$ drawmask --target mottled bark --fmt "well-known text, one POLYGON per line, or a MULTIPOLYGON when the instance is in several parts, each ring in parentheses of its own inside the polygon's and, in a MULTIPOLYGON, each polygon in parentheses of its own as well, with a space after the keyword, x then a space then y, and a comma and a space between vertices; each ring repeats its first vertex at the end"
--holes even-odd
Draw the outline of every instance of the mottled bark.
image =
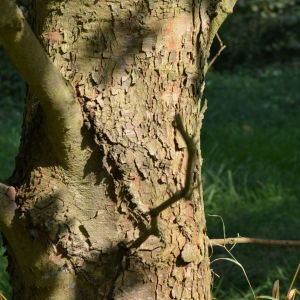
MULTIPOLYGON (((80 104, 83 122, 78 134, 63 135, 63 148, 51 134, 53 128, 62 129, 60 110, 49 119, 48 110, 55 109, 56 103, 50 100, 50 106, 43 106, 42 96, 33 88, 27 101, 20 152, 12 182, 17 188, 17 207, 12 221, 4 224, 11 260, 11 275, 16 299, 210 299, 211 279, 200 176, 201 154, 197 147, 188 177, 189 192, 180 195, 188 198, 177 201, 157 215, 154 209, 186 187, 188 154, 186 141, 174 123, 176 114, 182 115, 184 132, 197 145, 204 113, 200 107, 210 46, 217 29, 232 8, 235 1, 112 1, 70 1, 35 1, 29 11, 35 16, 33 26, 36 35, 56 67, 73 88, 76 105, 80 104), (65 154, 69 158, 65 164, 65 154)), ((66 120, 71 124, 74 116, 66 114, 66 120)), ((65 131, 72 130, 66 126, 65 131)))

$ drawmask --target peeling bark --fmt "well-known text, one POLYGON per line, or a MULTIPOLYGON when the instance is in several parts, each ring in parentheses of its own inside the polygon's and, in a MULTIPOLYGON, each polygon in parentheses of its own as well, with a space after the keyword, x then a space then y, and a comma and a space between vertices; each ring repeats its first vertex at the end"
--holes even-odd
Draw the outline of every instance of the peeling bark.
MULTIPOLYGON (((200 148, 195 148, 192 166, 189 159, 188 140, 197 145, 204 113, 200 108, 210 46, 217 29, 236 1, 94 1, 34 1, 30 11, 35 17, 33 29, 52 62, 44 62, 61 72, 49 71, 59 84, 48 88, 54 92, 47 98, 30 84, 31 73, 25 74, 34 94, 29 96, 26 106, 21 146, 16 169, 11 181, 17 188, 16 209, 11 222, 12 226, 6 237, 10 246, 8 250, 11 257, 11 273, 15 299, 44 299, 211 299, 210 286, 211 281, 200 174, 201 162, 200 148), (67 79, 72 91, 59 101, 55 89, 67 79), (180 195, 189 199, 170 202, 167 208, 157 209, 180 190, 185 192, 180 195), (183 118, 182 128, 178 131, 173 121, 178 113, 183 118), (52 133, 56 127, 64 133, 62 140, 53 139, 52 133), (78 102, 81 111, 78 119, 78 102), (71 102, 70 115, 67 104, 71 102), (186 186, 193 192, 184 191, 186 186)), ((4 20, 0 19, 0 32, 4 20)))

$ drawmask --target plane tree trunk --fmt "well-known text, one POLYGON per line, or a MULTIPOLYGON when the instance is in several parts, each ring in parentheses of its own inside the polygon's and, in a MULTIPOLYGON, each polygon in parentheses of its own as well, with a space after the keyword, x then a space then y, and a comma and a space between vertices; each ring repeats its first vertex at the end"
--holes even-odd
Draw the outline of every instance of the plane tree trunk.
POLYGON ((200 176, 201 154, 198 145, 205 104, 200 107, 210 46, 218 28, 233 8, 235 0, 209 1, 101 1, 33 1, 28 9, 31 29, 18 9, 8 0, 3 0, 0 7, 5 13, 0 18, 0 41, 29 85, 19 154, 16 161, 16 169, 8 185, 0 184, 0 227, 7 241, 10 260, 10 273, 15 299, 211 299, 211 277, 200 176))

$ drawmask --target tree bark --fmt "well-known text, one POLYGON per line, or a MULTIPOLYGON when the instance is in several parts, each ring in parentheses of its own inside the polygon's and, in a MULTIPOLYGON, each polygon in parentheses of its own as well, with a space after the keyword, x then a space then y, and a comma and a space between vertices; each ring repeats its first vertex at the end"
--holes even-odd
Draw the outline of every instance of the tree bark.
MULTIPOLYGON (((11 183, 17 187, 16 205, 4 188, 0 198, 2 205, 11 214, 0 225, 8 242, 8 250, 11 260, 11 276, 15 299, 211 299, 211 280, 200 173, 201 159, 199 139, 204 110, 200 110, 210 46, 218 28, 232 10, 235 0, 213 1, 88 1, 70 0, 66 1, 34 1, 30 11, 34 17, 33 31, 53 63, 46 59, 35 59, 33 50, 32 69, 24 73, 24 64, 16 59, 15 63, 29 84, 30 92, 26 105, 20 151, 11 183), (44 70, 38 83, 36 70, 44 70), (61 98, 61 90, 67 90, 61 98)), ((6 40, 0 39, 14 60, 16 55, 11 50, 20 39, 11 41, 8 35, 6 40)), ((24 19, 16 17, 24 25, 16 27, 18 34, 30 31, 24 19)), ((5 20, 0 18, 0 33, 3 31, 5 20)), ((41 51, 40 45, 33 44, 37 54, 41 51)))

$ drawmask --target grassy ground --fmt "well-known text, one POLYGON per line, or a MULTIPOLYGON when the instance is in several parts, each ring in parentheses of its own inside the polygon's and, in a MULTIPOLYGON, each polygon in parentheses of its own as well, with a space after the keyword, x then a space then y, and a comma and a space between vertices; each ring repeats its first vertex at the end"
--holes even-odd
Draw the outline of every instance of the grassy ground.
MULTIPOLYGON (((299 199, 300 189, 298 182, 300 175, 300 99, 299 86, 300 70, 293 67, 276 67, 263 70, 247 70, 233 74, 209 73, 206 92, 209 105, 202 134, 202 145, 204 160, 204 184, 206 208, 207 214, 217 214, 223 217, 225 223, 227 236, 235 236, 239 234, 245 236, 280 239, 300 239, 299 222, 300 203, 299 199)), ((245 268, 257 295, 269 294, 274 280, 281 279, 282 292, 288 285, 299 261, 299 248, 267 247, 248 245, 237 245, 232 252, 245 268)), ((18 147, 24 94, 24 86, 16 72, 12 70, 5 60, 0 60, 0 182, 8 177, 12 172, 18 147)), ((212 268, 221 278, 215 278, 215 299, 222 300, 254 299, 241 270, 234 264, 227 261, 217 261, 212 263, 212 268)), ((214 217, 207 217, 209 234, 212 238, 223 237, 222 225, 219 219, 214 217)), ((8 296, 10 292, 6 275, 3 271, 6 267, 6 259, 0 258, 0 288, 8 296)), ((214 249, 212 260, 229 256, 223 249, 214 249)), ((3 252, 0 247, 0 257, 3 252)), ((0 48, 1 58, 3 54, 0 48)))
MULTIPOLYGON (((300 239, 299 221, 300 207, 300 189, 299 185, 300 169, 300 99, 299 86, 300 70, 295 67, 274 67, 263 70, 246 70, 231 74, 212 73, 208 76, 206 94, 208 101, 208 109, 202 134, 202 148, 204 159, 204 189, 207 214, 217 214, 223 217, 227 236, 246 236, 277 239, 300 239)), ((273 282, 277 279, 281 279, 282 293, 287 288, 300 260, 299 249, 288 247, 268 247, 249 245, 236 245, 232 252, 244 267, 257 295, 265 294, 270 296, 273 282)), ((217 261, 211 265, 220 278, 215 278, 215 298, 219 300, 224 299, 254 299, 251 293, 241 269, 227 261, 217 261)), ((209 237, 223 237, 222 223, 215 217, 207 217, 209 237)), ((222 257, 229 257, 223 249, 214 249, 212 260, 222 257)))

